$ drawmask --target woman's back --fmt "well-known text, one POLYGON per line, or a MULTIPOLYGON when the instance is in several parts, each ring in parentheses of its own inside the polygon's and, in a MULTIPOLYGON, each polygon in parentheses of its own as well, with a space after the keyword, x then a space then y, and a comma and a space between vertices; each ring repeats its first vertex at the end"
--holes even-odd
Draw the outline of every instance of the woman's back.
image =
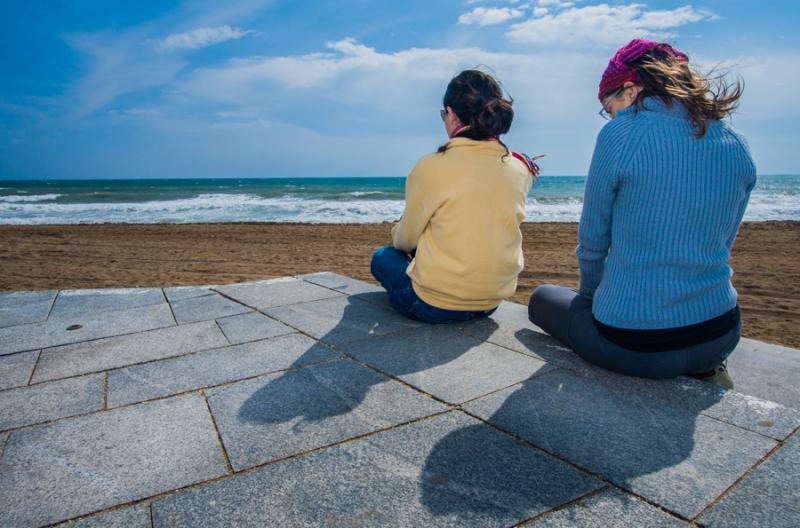
POLYGON ((428 303, 451 309, 483 309, 492 308, 515 292, 517 275, 522 269, 521 234, 518 226, 524 219, 526 198, 532 182, 532 175, 524 164, 507 153, 505 147, 495 141, 478 141, 466 138, 454 138, 448 142, 446 151, 422 157, 407 179, 407 217, 393 230, 394 246, 403 249, 416 249, 416 255, 408 270, 417 294, 428 303), (415 204, 421 209, 415 212, 415 204))
POLYGON ((477 70, 464 70, 449 81, 438 112, 449 141, 435 153, 422 158, 407 177, 405 189, 405 206, 402 218, 392 229, 393 246, 380 247, 372 256, 371 273, 386 289, 393 307, 405 316, 432 323, 444 323, 469 320, 490 315, 503 300, 515 292, 517 274, 523 269, 520 224, 523 220, 527 195, 538 168, 532 160, 510 152, 501 139, 510 129, 514 114, 511 98, 506 96, 499 82, 487 73, 477 70))
POLYGON ((633 106, 621 112, 600 134, 587 195, 595 195, 595 199, 587 199, 581 224, 581 243, 591 245, 592 240, 610 234, 612 241, 602 279, 594 295, 593 314, 598 321, 617 328, 651 329, 680 327, 712 319, 736 306, 736 293, 730 282, 731 270, 727 263, 735 236, 756 178, 754 165, 744 141, 721 121, 711 121, 704 136, 698 139, 695 127, 685 107, 677 102, 670 107, 658 98, 646 98, 641 110, 633 106), (604 195, 613 200, 610 233, 603 233, 604 223, 592 221, 594 205, 601 207, 604 195))

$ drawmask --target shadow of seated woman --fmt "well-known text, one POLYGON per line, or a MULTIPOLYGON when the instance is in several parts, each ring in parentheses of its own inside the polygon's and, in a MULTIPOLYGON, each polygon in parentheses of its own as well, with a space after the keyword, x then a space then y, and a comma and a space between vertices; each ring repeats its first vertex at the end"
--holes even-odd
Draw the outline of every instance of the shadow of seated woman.
POLYGON ((428 455, 419 482, 422 505, 434 516, 448 518, 456 524, 469 521, 469 525, 494 526, 510 526, 569 501, 601 486, 597 481, 495 429, 458 412, 464 422, 472 424, 449 433, 435 445, 428 455))
MULTIPOLYGON (((573 365, 578 372, 562 368, 532 377, 520 384, 464 405, 465 410, 551 454, 598 474, 604 479, 670 507, 694 514, 725 488, 712 489, 721 482, 713 480, 725 472, 725 452, 736 452, 736 440, 724 436, 725 425, 699 415, 722 398, 724 391, 715 388, 693 387, 688 391, 697 397, 687 399, 683 380, 649 380, 618 375, 589 365, 547 336, 523 328, 517 332, 518 341, 532 345, 530 351, 557 365, 573 365)), ((438 515, 460 515, 466 517, 491 507, 479 501, 458 502, 449 498, 452 494, 492 498, 500 488, 500 496, 509 495, 508 500, 534 510, 556 506, 551 499, 563 486, 559 475, 549 465, 542 471, 527 467, 523 461, 529 454, 509 460, 501 440, 487 442, 485 430, 491 427, 477 423, 450 433, 437 444, 428 456, 424 474, 430 476, 420 483, 423 502, 430 511, 438 515)), ((526 447, 563 469, 569 466, 537 450, 526 447)), ((685 379, 688 384, 700 383, 685 379)))
MULTIPOLYGON (((320 337, 320 341, 338 343, 333 350, 324 344, 315 344, 293 362, 288 371, 269 377, 241 406, 238 413, 241 421, 267 424, 284 423, 299 419, 298 423, 319 422, 350 413, 357 409, 375 386, 386 383, 388 378, 349 359, 343 359, 327 364, 319 364, 351 349, 378 351, 382 362, 391 361, 391 374, 397 376, 426 370, 452 361, 479 344, 481 332, 488 336, 492 331, 491 327, 467 337, 458 335, 445 325, 428 325, 408 320, 394 313, 389 306, 373 293, 348 296, 341 316, 333 327, 320 337), (411 333, 400 333, 405 328, 411 333)), ((381 389, 386 392, 381 403, 386 409, 385 415, 392 415, 393 391, 413 393, 402 385, 394 383, 381 389)))

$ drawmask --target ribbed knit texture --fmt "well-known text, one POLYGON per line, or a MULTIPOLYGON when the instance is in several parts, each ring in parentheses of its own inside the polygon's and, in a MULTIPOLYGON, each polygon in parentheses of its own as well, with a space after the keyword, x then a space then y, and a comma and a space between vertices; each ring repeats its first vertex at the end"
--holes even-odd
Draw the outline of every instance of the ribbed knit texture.
POLYGON ((693 125, 685 108, 678 101, 670 108, 658 99, 648 97, 642 110, 630 107, 620 112, 600 132, 586 185, 584 203, 579 230, 580 293, 593 299, 593 315, 605 325, 629 329, 659 329, 679 327, 706 321, 735 307, 737 295, 731 283, 732 271, 727 262, 752 189, 756 181, 756 170, 746 143, 723 122, 712 122, 706 135, 700 139, 695 138, 693 125))

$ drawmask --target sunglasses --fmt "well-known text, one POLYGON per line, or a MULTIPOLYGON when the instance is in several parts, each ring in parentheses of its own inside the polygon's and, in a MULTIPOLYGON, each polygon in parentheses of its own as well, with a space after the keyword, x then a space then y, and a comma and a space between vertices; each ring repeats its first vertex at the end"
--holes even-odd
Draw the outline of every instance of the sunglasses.
POLYGON ((441 109, 440 112, 440 116, 442 121, 445 121, 447 113, 447 110, 445 109, 441 109))

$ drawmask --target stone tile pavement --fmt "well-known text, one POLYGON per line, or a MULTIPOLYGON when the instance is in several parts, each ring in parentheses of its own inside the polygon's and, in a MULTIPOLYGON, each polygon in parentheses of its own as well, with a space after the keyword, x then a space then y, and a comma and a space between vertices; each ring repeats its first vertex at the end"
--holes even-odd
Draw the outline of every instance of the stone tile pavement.
POLYGON ((395 315, 380 288, 330 272, 265 281, 217 286, 0 293, 0 526, 140 527, 271 526, 800 526, 800 351, 744 339, 728 364, 738 389, 731 393, 692 379, 656 381, 624 377, 590 366, 527 320, 525 307, 505 302, 488 320, 451 326, 429 326, 395 315))

